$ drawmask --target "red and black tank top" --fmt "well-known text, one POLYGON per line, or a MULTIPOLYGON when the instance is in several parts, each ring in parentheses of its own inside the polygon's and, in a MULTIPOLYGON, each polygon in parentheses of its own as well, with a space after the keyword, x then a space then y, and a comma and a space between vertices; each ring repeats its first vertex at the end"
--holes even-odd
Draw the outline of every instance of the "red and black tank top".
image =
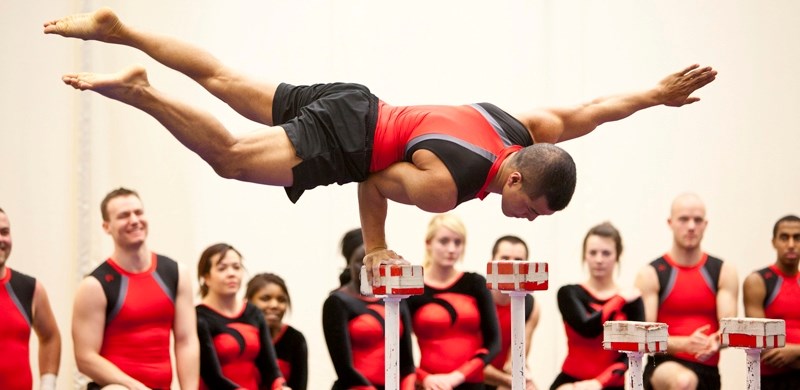
POLYGON ((143 272, 133 273, 124 270, 112 259, 107 260, 90 274, 100 282, 107 300, 106 313, 106 325, 100 354, 127 374, 153 389, 169 389, 172 381, 172 372, 170 360, 170 340, 175 311, 174 303, 177 292, 178 280, 178 267, 176 262, 164 256, 152 254, 151 268, 143 272))
POLYGON ((32 320, 32 305, 36 283, 34 278, 6 267, 6 274, 0 281, 0 329, 0 345, 2 345, 3 362, 0 366, 0 388, 15 390, 29 390, 33 386, 29 352, 29 348, 32 320))
POLYGON ((379 171, 398 161, 410 161, 415 151, 422 149, 431 151, 444 163, 454 180, 458 190, 458 204, 477 197, 482 199, 488 194, 485 189, 496 174, 502 162, 513 152, 523 147, 532 145, 533 141, 526 127, 512 116, 492 104, 485 103, 457 106, 391 106, 381 101, 379 105, 378 123, 376 128, 370 172, 379 171))

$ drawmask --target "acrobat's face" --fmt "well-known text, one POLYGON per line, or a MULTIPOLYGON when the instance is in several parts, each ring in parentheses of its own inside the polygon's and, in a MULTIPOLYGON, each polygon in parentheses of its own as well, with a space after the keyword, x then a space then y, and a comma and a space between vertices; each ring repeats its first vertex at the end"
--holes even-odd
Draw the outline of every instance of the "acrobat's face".
POLYGON ((268 283, 258 291, 254 296, 251 302, 255 305, 262 311, 267 322, 270 328, 277 328, 282 324, 282 320, 288 308, 289 297, 280 285, 273 283, 268 283))
POLYGON ((549 203, 546 197, 542 195, 532 200, 529 194, 524 191, 522 184, 522 175, 518 172, 512 172, 503 187, 501 204, 504 215, 515 218, 523 218, 532 221, 538 217, 544 215, 551 215, 555 212, 549 208, 549 203))
POLYGON ((10 255, 12 244, 10 225, 9 220, 7 216, 4 212, 0 212, 0 268, 4 267, 7 259, 10 255))
POLYGON ((148 223, 146 218, 141 200, 136 196, 132 195, 125 195, 116 197, 108 201, 106 208, 108 215, 108 221, 103 221, 103 228, 113 239, 116 246, 126 248, 133 246, 144 244, 148 233, 148 223))

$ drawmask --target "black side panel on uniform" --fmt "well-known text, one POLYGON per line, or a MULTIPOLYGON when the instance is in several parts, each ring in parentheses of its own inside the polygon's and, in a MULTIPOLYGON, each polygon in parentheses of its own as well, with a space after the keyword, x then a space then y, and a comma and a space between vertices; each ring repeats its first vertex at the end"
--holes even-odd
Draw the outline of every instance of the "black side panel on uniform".
POLYGON ((531 294, 527 294, 525 297, 525 320, 527 321, 530 317, 532 314, 534 306, 534 298, 531 294))
POLYGON ((19 302, 22 306, 22 308, 28 319, 32 324, 32 306, 33 296, 35 291, 36 281, 33 277, 11 270, 12 273, 10 281, 10 285, 19 302))
POLYGON ((121 275, 106 261, 96 268, 90 275, 99 281, 105 294, 107 302, 106 309, 106 319, 108 321, 116 307, 119 299, 119 293, 121 288, 121 284, 123 279, 121 275))
POLYGON ((711 285, 709 286, 715 294, 717 293, 720 274, 723 261, 720 259, 709 255, 706 262, 703 267, 708 274, 710 281, 711 285))
POLYGON ((464 153, 470 151, 465 147, 447 140, 432 138, 415 143, 405 154, 407 162, 416 150, 425 149, 435 154, 445 165, 455 182, 458 193, 457 203, 459 204, 472 199, 476 196, 482 187, 489 173, 493 162, 476 153, 464 153))
POLYGON ((773 301, 780 289, 781 279, 777 274, 768 267, 756 271, 760 274, 765 284, 766 290, 763 304, 765 308, 773 301))
POLYGON ((661 257, 649 263, 655 268, 659 282, 659 302, 662 303, 672 290, 672 285, 674 282, 674 271, 672 266, 662 257, 661 257))
POLYGON ((177 294, 179 274, 177 262, 165 256, 159 255, 157 257, 157 263, 156 272, 164 283, 168 291, 165 291, 174 303, 177 294))

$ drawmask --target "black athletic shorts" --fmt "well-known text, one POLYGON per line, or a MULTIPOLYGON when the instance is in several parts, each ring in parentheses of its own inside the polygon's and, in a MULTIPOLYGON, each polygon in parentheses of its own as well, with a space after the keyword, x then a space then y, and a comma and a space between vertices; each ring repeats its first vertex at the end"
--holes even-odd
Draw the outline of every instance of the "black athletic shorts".
POLYGON ((698 383, 697 390, 721 390, 721 381, 718 367, 705 365, 700 363, 692 362, 677 358, 664 354, 657 354, 649 356, 643 375, 644 388, 647 390, 653 390, 650 380, 656 367, 662 363, 669 361, 676 362, 693 371, 698 376, 698 383))
MULTIPOLYGON (((104 387, 94 382, 91 382, 87 384, 86 390, 100 390, 104 387)), ((160 390, 158 389, 153 389, 156 390, 160 390)))
POLYGON ((761 375, 761 390, 795 390, 800 389, 800 369, 796 369, 788 372, 772 375, 761 375))
POLYGON ((273 103, 273 124, 284 128, 302 162, 293 168, 293 185, 286 188, 286 192, 292 202, 296 202, 305 190, 334 183, 342 184, 367 180, 371 160, 372 148, 378 113, 378 99, 363 85, 347 83, 315 84, 308 86, 298 86, 282 83, 278 86, 273 103))
MULTIPOLYGON (((582 381, 581 379, 571 376, 563 372, 561 372, 555 379, 551 386, 550 385, 550 390, 554 390, 561 386, 561 385, 573 383, 582 381)), ((624 386, 620 386, 618 387, 604 387, 603 390, 624 390, 624 386)))

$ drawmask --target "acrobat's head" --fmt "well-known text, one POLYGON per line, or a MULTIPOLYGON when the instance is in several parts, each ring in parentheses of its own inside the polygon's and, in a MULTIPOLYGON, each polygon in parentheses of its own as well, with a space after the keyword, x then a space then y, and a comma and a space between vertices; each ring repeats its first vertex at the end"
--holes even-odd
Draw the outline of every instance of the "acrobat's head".
POLYGON ((515 153, 509 159, 510 172, 505 180, 502 193, 503 197, 502 204, 503 212, 507 216, 532 220, 541 215, 550 215, 565 208, 569 203, 574 193, 576 182, 576 167, 573 159, 566 151, 554 145, 541 143, 526 147, 515 153))

